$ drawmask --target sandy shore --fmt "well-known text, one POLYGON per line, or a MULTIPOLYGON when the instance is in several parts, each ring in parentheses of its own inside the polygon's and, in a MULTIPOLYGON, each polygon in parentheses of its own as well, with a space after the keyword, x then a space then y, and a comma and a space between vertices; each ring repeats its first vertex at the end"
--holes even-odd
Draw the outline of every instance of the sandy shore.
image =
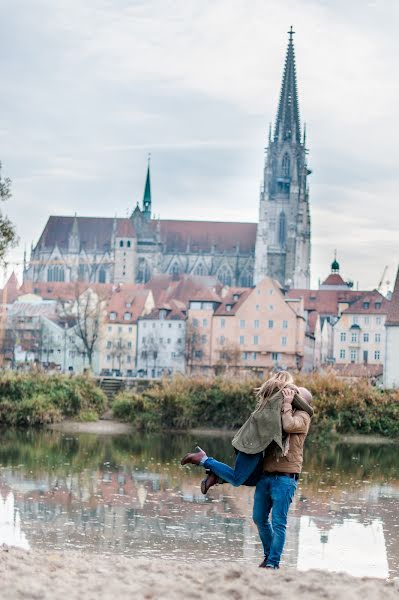
POLYGON ((81 422, 69 420, 66 420, 59 423, 57 423, 47 426, 51 429, 68 433, 91 433, 105 435, 113 435, 128 434, 132 432, 132 428, 131 424, 112 420, 100 420, 92 422, 81 422))
POLYGON ((12 548, 7 551, 0 551, 1 598, 12 600, 52 600, 60 598, 71 600, 96 600, 151 599, 221 598, 255 600, 263 598, 313 600, 317 599, 346 600, 398 600, 399 590, 397 583, 373 579, 356 579, 347 575, 312 571, 302 573, 294 570, 266 571, 243 563, 189 562, 185 563, 167 560, 134 559, 121 556, 88 555, 75 552, 55 553, 27 552, 12 548))

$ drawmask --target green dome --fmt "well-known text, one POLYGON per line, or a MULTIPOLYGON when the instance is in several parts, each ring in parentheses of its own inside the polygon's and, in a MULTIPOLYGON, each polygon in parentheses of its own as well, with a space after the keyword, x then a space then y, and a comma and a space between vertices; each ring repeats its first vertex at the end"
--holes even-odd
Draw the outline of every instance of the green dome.
POLYGON ((340 266, 337 260, 335 258, 332 264, 331 263, 331 268, 332 272, 339 272, 340 268, 340 266))

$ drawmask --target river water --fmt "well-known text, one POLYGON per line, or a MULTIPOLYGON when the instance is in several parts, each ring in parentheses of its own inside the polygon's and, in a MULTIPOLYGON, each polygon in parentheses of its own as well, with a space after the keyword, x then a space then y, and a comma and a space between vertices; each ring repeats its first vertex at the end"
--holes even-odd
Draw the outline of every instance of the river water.
MULTIPOLYGON (((230 438, 221 436, 198 436, 175 434, 145 436, 140 434, 112 436, 89 434, 68 434, 51 431, 4 431, 0 447, 0 543, 34 549, 59 550, 70 549, 153 558, 240 560, 257 564, 262 558, 261 546, 251 519, 253 488, 218 485, 204 498, 198 486, 204 472, 200 467, 180 467, 179 458, 198 443, 212 455, 232 464, 233 458, 230 438)), ((399 464, 397 447, 392 445, 338 445, 324 447, 310 440, 306 449, 304 472, 290 512, 283 563, 303 570, 314 568, 345 571, 357 576, 399 577, 399 464)))

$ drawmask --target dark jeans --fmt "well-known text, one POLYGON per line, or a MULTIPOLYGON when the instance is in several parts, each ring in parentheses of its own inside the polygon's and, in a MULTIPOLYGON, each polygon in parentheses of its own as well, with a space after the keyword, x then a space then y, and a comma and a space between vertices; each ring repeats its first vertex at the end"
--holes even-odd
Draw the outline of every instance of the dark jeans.
POLYGON ((263 474, 257 484, 254 498, 253 519, 258 529, 264 552, 268 564, 278 567, 285 542, 288 511, 297 487, 297 480, 286 476, 267 474, 263 474), (270 512, 272 510, 271 523, 269 518, 270 512))
POLYGON ((237 452, 235 467, 233 468, 210 457, 203 463, 204 468, 211 470, 216 475, 225 481, 236 487, 237 487, 245 483, 258 465, 261 457, 263 457, 263 452, 255 454, 249 454, 237 452))

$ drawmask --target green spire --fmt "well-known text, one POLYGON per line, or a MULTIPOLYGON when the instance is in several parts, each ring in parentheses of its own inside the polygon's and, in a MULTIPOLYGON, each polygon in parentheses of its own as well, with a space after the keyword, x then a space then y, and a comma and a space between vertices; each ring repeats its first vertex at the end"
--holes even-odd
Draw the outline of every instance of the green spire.
POLYGON ((150 172, 150 156, 149 154, 148 159, 147 171, 145 187, 143 199, 143 214, 149 218, 151 217, 151 195, 150 172))

